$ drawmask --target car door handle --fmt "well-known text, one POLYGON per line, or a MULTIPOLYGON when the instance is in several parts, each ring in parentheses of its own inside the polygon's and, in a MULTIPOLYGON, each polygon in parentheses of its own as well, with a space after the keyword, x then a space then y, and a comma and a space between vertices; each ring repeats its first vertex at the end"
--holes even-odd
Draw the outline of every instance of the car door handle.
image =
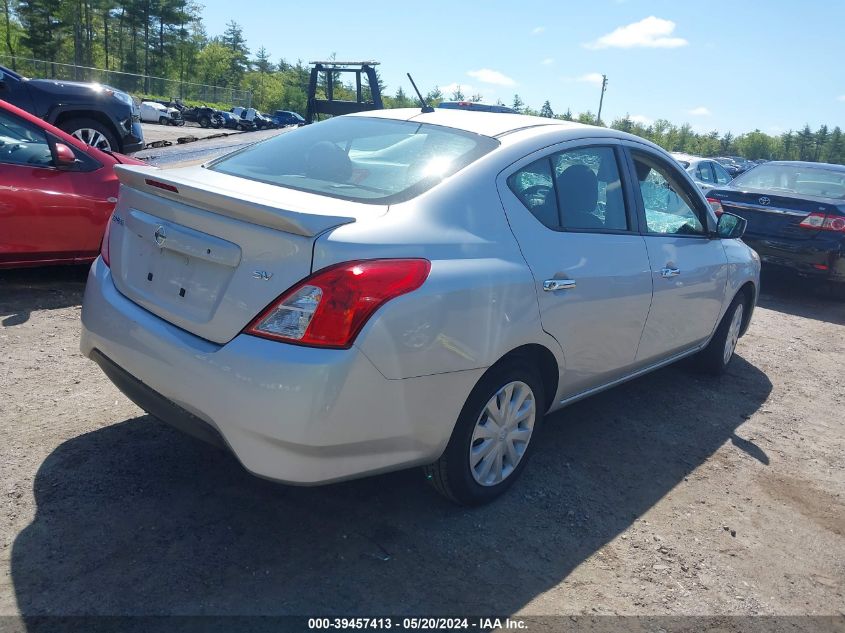
POLYGON ((543 282, 543 290, 547 292, 552 292, 562 290, 574 289, 576 286, 576 281, 569 279, 551 279, 543 282))
POLYGON ((662 278, 669 278, 674 277, 680 275, 681 271, 677 268, 667 268, 669 267, 661 269, 660 273, 662 278))

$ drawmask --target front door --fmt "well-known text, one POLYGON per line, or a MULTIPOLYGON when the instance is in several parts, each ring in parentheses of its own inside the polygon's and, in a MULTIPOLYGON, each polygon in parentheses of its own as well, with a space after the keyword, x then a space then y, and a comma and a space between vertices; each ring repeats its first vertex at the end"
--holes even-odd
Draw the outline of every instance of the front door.
POLYGON ((713 332, 724 301, 727 279, 727 258, 721 240, 713 238, 708 221, 708 210, 701 197, 688 183, 680 168, 671 164, 656 153, 643 148, 630 150, 641 223, 652 269, 654 297, 637 356, 638 365, 646 365, 692 348, 706 340, 713 332))
POLYGON ((510 224, 535 281, 543 328, 558 340, 564 352, 565 368, 561 380, 566 398, 607 383, 625 374, 635 362, 637 348, 651 303, 652 279, 644 238, 638 233, 637 219, 620 177, 621 148, 616 142, 604 140, 593 143, 582 141, 562 144, 554 150, 545 150, 527 157, 499 176, 498 187, 510 224))

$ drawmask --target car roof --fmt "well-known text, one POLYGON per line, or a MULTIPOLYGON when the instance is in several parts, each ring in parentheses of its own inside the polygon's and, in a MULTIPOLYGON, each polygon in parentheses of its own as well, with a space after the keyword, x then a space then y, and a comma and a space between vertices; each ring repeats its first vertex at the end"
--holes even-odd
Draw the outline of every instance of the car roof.
POLYGON ((486 112, 446 108, 440 109, 436 108, 430 113, 423 113, 420 108, 403 108, 367 111, 348 115, 353 116, 375 117, 418 122, 454 128, 487 136, 495 137, 523 129, 541 126, 555 126, 567 128, 584 128, 589 126, 577 123, 542 117, 505 113, 486 112))
POLYGON ((845 165, 816 162, 804 161, 768 161, 764 164, 768 165, 797 167, 808 168, 821 168, 834 171, 845 172, 845 165))
POLYGON ((688 154, 680 152, 671 152, 672 157, 678 160, 684 160, 689 162, 707 160, 711 160, 704 157, 693 155, 688 154))

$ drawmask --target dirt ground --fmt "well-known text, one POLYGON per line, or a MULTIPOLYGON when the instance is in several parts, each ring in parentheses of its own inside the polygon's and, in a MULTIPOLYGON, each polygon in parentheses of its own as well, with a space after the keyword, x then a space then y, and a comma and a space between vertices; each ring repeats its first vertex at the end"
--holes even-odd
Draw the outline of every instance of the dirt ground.
POLYGON ((726 376, 715 380, 674 365, 551 415, 536 440, 540 445, 522 478, 502 500, 478 509, 456 508, 429 489, 418 469, 320 488, 291 488, 251 477, 230 455, 181 435, 135 408, 78 350, 79 318, 85 271, 74 267, 0 272, 0 503, 0 614, 28 616, 82 614, 502 614, 751 615, 845 615, 845 303, 823 298, 807 285, 764 278, 764 291, 751 328, 726 376))

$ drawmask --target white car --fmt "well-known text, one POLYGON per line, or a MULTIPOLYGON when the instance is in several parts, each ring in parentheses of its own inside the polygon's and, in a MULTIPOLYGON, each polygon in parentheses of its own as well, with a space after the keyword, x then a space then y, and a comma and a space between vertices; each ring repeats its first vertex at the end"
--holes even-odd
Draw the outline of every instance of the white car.
POLYGON ((164 125, 184 125, 180 112, 177 108, 165 106, 159 102, 143 101, 140 106, 140 118, 142 122, 158 123, 164 125))
POLYGON ((424 464, 431 482, 448 497, 466 505, 488 501, 510 486, 524 467, 546 413, 690 355, 707 371, 724 371, 750 321, 759 289, 759 259, 740 239, 745 221, 726 212, 717 219, 701 192, 668 153, 645 140, 615 130, 523 115, 446 110, 392 109, 338 117, 288 132, 202 166, 163 170, 150 167, 116 166, 123 187, 101 253, 90 272, 82 312, 81 352, 98 363, 115 384, 146 411, 185 430, 228 447, 249 471, 270 479, 299 484, 318 484, 424 464))

